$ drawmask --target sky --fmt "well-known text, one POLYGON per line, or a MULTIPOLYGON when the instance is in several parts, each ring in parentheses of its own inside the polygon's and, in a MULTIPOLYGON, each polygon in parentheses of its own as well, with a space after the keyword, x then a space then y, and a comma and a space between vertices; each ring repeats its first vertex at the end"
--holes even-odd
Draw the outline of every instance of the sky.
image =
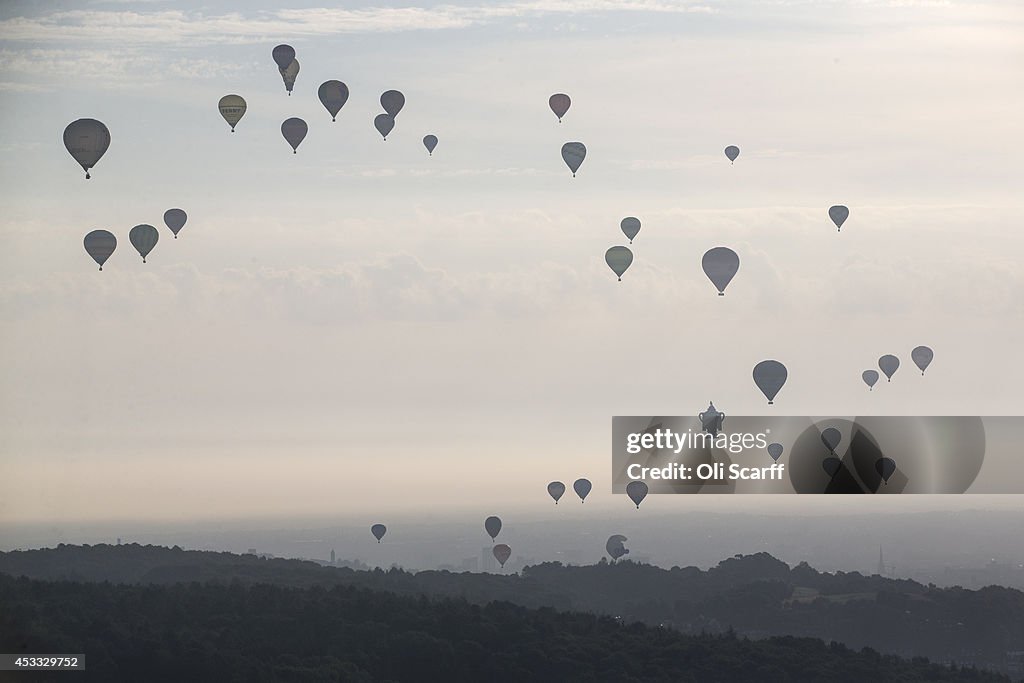
MULTIPOLYGON (((547 481, 589 477, 598 505, 611 506, 611 417, 617 415, 692 415, 708 405, 739 415, 1021 415, 1024 329, 1021 217, 1024 11, 1016 2, 881 0, 698 2, 603 0, 422 4, 352 4, 340 9, 293 3, 178 3, 174 2, 3 3, 0 12, 0 397, 0 522, 358 516, 369 510, 398 514, 529 509, 543 498, 547 481), (77 118, 97 118, 108 126, 113 142, 88 181, 61 143, 63 128, 77 118), (720 244, 738 251, 741 270, 721 298, 699 269, 702 253, 720 244), (606 248, 626 243, 618 224, 627 215, 641 219, 633 264, 619 283, 602 260, 606 248), (770 408, 751 380, 753 365, 769 357, 786 363, 790 379, 770 408), (401 89, 407 102, 386 142, 372 128, 382 91, 401 89), (116 233, 119 247, 100 273, 81 247, 84 234, 99 227, 116 233), (320 82, 342 79, 352 94, 334 124, 315 96, 320 82), (868 393, 859 376, 889 352, 905 363, 892 382, 868 393), (283 41, 294 46, 302 69, 288 97, 270 53, 283 41), (158 225, 161 240, 144 265, 127 240, 132 225, 158 225), (232 135, 215 106, 229 92, 244 96, 249 109, 232 135), (280 122, 303 117, 311 129, 295 155, 280 135, 280 122), (574 179, 558 155, 566 141, 584 141, 588 157, 574 179), (911 371, 910 350, 923 343, 936 351, 926 377, 911 371), (162 212, 176 206, 190 216, 177 241, 162 224, 162 212), (574 103, 561 124, 546 105, 552 93, 567 92, 574 103), (831 204, 849 205, 852 215, 839 233, 826 216, 831 204), (420 143, 428 132, 440 138, 432 157, 420 143), (734 143, 742 152, 731 166, 721 150, 734 143)), ((737 496, 706 503, 719 511, 751 509, 737 496)), ((667 512, 693 504, 660 496, 667 512)))

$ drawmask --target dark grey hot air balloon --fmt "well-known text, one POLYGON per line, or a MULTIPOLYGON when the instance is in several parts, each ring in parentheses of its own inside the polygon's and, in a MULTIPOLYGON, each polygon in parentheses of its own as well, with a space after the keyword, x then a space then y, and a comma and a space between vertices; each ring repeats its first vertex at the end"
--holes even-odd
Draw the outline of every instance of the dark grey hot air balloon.
POLYGON ((142 258, 144 263, 146 263, 146 258, 156 245, 159 238, 159 234, 156 228, 147 224, 141 224, 132 228, 129 235, 130 241, 142 258))
POLYGON ((887 381, 891 381, 891 378, 899 368, 900 362, 896 356, 888 354, 879 358, 878 364, 879 368, 887 377, 887 381))
POLYGON ((286 69, 295 58, 296 54, 294 48, 286 44, 282 44, 275 47, 272 52, 273 58, 279 69, 286 69))
POLYGON ((767 451, 769 455, 773 460, 777 462, 784 452, 784 448, 782 444, 778 443, 772 443, 767 446, 767 451))
POLYGON ((559 481, 555 481, 548 484, 547 488, 547 492, 555 502, 556 506, 566 489, 565 484, 559 481))
POLYGON ((620 282, 622 276, 630 266, 633 260, 633 254, 626 246, 615 246, 608 249, 605 256, 606 263, 618 277, 620 282))
POLYGON ((552 95, 549 99, 549 106, 560 122, 563 117, 571 106, 571 100, 569 96, 562 93, 552 95))
POLYGON ((292 93, 296 78, 300 70, 300 66, 297 60, 293 59, 289 65, 285 68, 279 70, 289 96, 292 93))
POLYGON ((632 480, 626 486, 626 495, 635 503, 637 510, 649 491, 649 487, 644 481, 636 480, 632 480))
POLYGON ((108 129, 103 123, 94 119, 79 119, 66 126, 63 135, 63 141, 67 150, 86 172, 86 179, 92 178, 89 171, 96 164, 109 148, 111 137, 108 129))
POLYGON ((580 142, 567 142, 562 146, 561 153, 563 160, 572 172, 574 178, 576 173, 585 159, 587 151, 585 145, 580 142))
POLYGON ((730 145, 725 148, 724 152, 730 162, 734 162, 739 155, 740 151, 738 147, 734 145, 730 145))
POLYGON ((620 227, 625 236, 629 239, 631 244, 633 240, 639 232, 641 227, 641 223, 639 219, 635 217, 626 217, 620 223, 620 227))
POLYGON ((879 378, 879 373, 874 370, 867 370, 862 373, 862 378, 865 383, 869 386, 869 391, 873 390, 873 386, 876 384, 879 378))
POLYGON ((835 476, 840 470, 842 466, 841 460, 835 457, 830 456, 823 459, 822 464, 823 470, 828 474, 830 478, 835 476))
POLYGON ((629 539, 622 535, 611 535, 606 542, 606 550, 613 560, 616 560, 629 553, 629 550, 624 547, 623 543, 629 539))
POLYGON ((403 108, 405 103, 405 96, 400 91, 394 90, 388 90, 381 95, 380 99, 380 103, 385 112, 393 118, 396 118, 399 113, 403 108))
POLYGON ((101 272, 104 264, 112 254, 116 248, 117 241, 115 236, 107 230, 93 230, 86 235, 84 239, 84 247, 87 252, 99 266, 101 272))
POLYGON ((281 131, 283 136, 293 149, 293 153, 297 153, 297 148, 307 135, 308 130, 308 126, 305 121, 299 118, 293 117, 284 121, 281 126, 281 131))
POLYGON ((387 530, 385 525, 377 523, 371 526, 371 532, 376 539, 379 544, 385 535, 387 530))
POLYGON ((887 485, 888 481, 895 472, 897 468, 895 461, 888 457, 882 457, 875 462, 875 470, 887 485))
POLYGON ((186 212, 179 208, 173 208, 166 211, 163 218, 166 225, 172 232, 176 240, 179 231, 185 224, 187 220, 187 216, 186 212))
POLYGON ((502 522, 500 518, 496 516, 491 516, 486 519, 484 525, 486 531, 493 541, 499 533, 502 527, 502 522))
POLYGON ((716 247, 707 251, 702 258, 702 267, 705 274, 718 290, 719 296, 724 296, 724 290, 739 270, 739 257, 733 250, 726 247, 716 247))
POLYGON ((574 490, 579 497, 582 504, 592 488, 592 485, 590 481, 584 478, 580 478, 574 482, 573 486, 574 490))
POLYGON ((841 431, 833 427, 829 427, 822 431, 820 437, 822 442, 832 455, 835 455, 835 451, 842 439, 841 431))
POLYGON ((505 544, 499 544, 493 547, 493 554, 495 558, 499 563, 502 568, 509 558, 511 554, 511 550, 509 546, 505 544))
POLYGON ((913 361, 921 371, 922 375, 924 375, 925 371, 932 361, 934 357, 934 353, 932 349, 926 346, 919 346, 913 349, 911 356, 913 361))
POLYGON ((235 132, 235 127, 244 115, 246 111, 247 107, 245 100, 238 95, 230 94, 223 97, 219 100, 218 107, 220 113, 231 128, 231 132, 235 132))
POLYGON ((783 364, 775 360, 765 360, 757 364, 753 370, 753 380, 768 400, 769 405, 773 404, 774 398, 787 381, 788 371, 783 364))
POLYGON ((390 114, 383 113, 376 116, 374 120, 374 126, 386 142, 388 134, 393 130, 395 123, 395 119, 390 114))
POLYGON ((428 154, 432 156, 432 152, 436 147, 438 143, 438 138, 434 135, 430 134, 423 137, 423 143, 428 152, 428 154))
POLYGON ((335 121, 338 114, 349 98, 349 90, 346 84, 337 80, 328 80, 321 84, 318 90, 318 97, 323 105, 332 117, 332 121, 335 121))
POLYGON ((846 206, 840 205, 835 205, 829 208, 828 213, 829 216, 833 222, 837 227, 837 231, 841 231, 842 226, 849 216, 850 212, 846 206))

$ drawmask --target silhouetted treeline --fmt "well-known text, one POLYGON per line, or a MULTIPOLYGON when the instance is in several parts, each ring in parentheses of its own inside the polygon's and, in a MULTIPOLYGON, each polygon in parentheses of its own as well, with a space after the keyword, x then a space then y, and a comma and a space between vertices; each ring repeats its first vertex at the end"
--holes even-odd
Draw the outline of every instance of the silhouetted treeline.
POLYGON ((548 607, 610 615, 655 626, 664 625, 686 633, 721 633, 733 628, 739 635, 756 638, 781 635, 820 638, 908 657, 922 656, 938 662, 954 662, 1007 671, 1007 652, 1024 650, 1024 592, 994 586, 982 590, 942 589, 913 582, 851 573, 820 573, 804 563, 793 568, 765 553, 732 558, 705 572, 694 567, 665 569, 631 562, 577 566, 548 563, 526 568, 521 575, 388 571, 355 571, 322 566, 311 562, 134 545, 102 546, 62 546, 55 549, 0 553, 0 572, 37 578, 165 584, 190 581, 257 582, 296 587, 350 585, 414 596, 457 597, 481 605, 498 599, 529 607, 548 607))
POLYGON ((1007 681, 998 675, 900 659, 810 639, 780 638, 753 641, 726 635, 685 636, 669 629, 624 623, 612 617, 529 609, 499 601, 481 607, 462 600, 413 598, 346 586, 297 588, 237 582, 228 584, 118 585, 107 583, 46 582, 0 575, 0 650, 16 653, 85 653, 87 672, 59 675, 93 681, 245 681, 517 681, 671 681, 675 683, 837 681, 853 683, 973 681, 1007 681))

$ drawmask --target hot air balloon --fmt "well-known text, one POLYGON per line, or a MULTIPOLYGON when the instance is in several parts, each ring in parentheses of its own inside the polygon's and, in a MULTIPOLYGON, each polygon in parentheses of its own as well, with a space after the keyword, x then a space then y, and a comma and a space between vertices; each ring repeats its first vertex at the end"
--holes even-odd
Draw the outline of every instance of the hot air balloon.
POLYGON ((895 461, 893 459, 886 457, 882 457, 875 462, 875 470, 887 485, 888 481, 895 472, 897 468, 895 461))
POLYGON ((380 103, 385 112, 393 118, 396 118, 399 113, 403 108, 405 103, 405 96, 400 91, 394 90, 388 90, 381 95, 380 99, 380 103))
POLYGON ((562 146, 561 153, 563 160, 572 172, 574 178, 576 173, 585 159, 587 151, 585 145, 580 142, 567 142, 562 146))
POLYGON ((702 267, 705 274, 718 290, 719 296, 724 296, 724 290, 739 270, 739 257, 733 250, 726 247, 716 247, 707 251, 702 258, 702 267))
POLYGON ((289 96, 291 95, 296 78, 300 70, 300 66, 297 60, 293 59, 288 65, 288 66, 279 70, 289 96))
POLYGON ((592 489, 592 485, 590 481, 584 478, 580 478, 574 482, 573 486, 574 490, 581 500, 581 504, 585 499, 591 490, 592 489))
POLYGON ((571 106, 571 100, 569 96, 565 94, 559 93, 552 95, 549 99, 549 106, 560 122, 563 117, 571 106))
POLYGON ((505 544, 499 544, 494 547, 492 551, 495 558, 500 564, 502 568, 509 558, 511 554, 511 550, 509 546, 505 544))
POLYGON ((869 391, 874 389, 872 388, 877 382, 879 378, 879 373, 874 370, 867 370, 862 373, 862 378, 865 383, 869 386, 869 391))
POLYGON ((386 142, 388 134, 393 130, 395 123, 395 119, 390 114, 383 113, 376 116, 374 120, 374 126, 386 142))
POLYGON ((378 523, 371 526, 371 532, 376 539, 379 544, 386 533, 387 529, 385 525, 378 523))
POLYGON ((880 370, 887 376, 887 381, 891 381, 891 378, 899 368, 900 362, 896 356, 888 354, 879 358, 878 364, 880 370))
POLYGON ((724 153, 730 161, 730 162, 734 162, 739 155, 740 151, 738 147, 733 145, 725 147, 724 153))
POLYGON ((913 349, 911 356, 913 361, 921 371, 924 376, 925 371, 932 361, 934 357, 934 353, 932 349, 926 346, 919 346, 913 349))
POLYGON ((769 455, 773 460, 773 461, 777 462, 783 453, 784 449, 783 445, 779 443, 772 443, 767 446, 767 451, 769 455))
POLYGON ((84 239, 84 247, 87 252, 99 266, 101 272, 104 264, 115 250, 117 242, 116 237, 108 231, 104 230, 93 230, 86 235, 84 239))
POLYGON ((428 152, 428 154, 432 156, 432 152, 436 147, 438 143, 438 138, 434 135, 430 134, 423 137, 423 143, 428 152))
POLYGON ((635 503, 637 510, 649 491, 649 487, 644 481, 638 480, 632 480, 626 486, 626 495, 635 503))
POLYGON ((821 442, 829 449, 830 454, 835 455, 835 450, 839 445, 842 439, 841 431, 833 427, 829 427, 822 431, 820 436, 821 442))
POLYGON ((547 488, 547 492, 555 502, 556 506, 566 489, 565 484, 559 481, 555 481, 548 484, 547 488))
POLYGON ((822 464, 823 470, 828 474, 830 478, 835 476, 840 470, 842 466, 841 460, 835 457, 830 456, 823 459, 822 464))
POLYGON ((286 69, 295 58, 296 54, 294 48, 286 44, 282 44, 275 47, 272 52, 273 58, 279 69, 286 69))
POLYGON ((297 153, 297 148, 306 136, 308 131, 308 126, 305 121, 299 118, 293 117, 284 121, 281 126, 281 131, 283 136, 293 149, 293 153, 297 153))
POLYGON ((321 84, 318 90, 318 97, 323 105, 332 117, 332 121, 336 121, 336 117, 349 98, 349 90, 346 84, 337 80, 328 80, 321 84))
POLYGON ((79 119, 66 126, 63 135, 63 141, 66 148, 71 155, 82 167, 86 174, 86 179, 92 178, 89 171, 107 151, 111 140, 109 131, 105 125, 99 121, 92 119, 79 119))
POLYGON ((186 212, 179 208, 173 208, 166 211, 163 218, 165 223, 174 235, 176 240, 178 233, 186 223, 187 216, 186 212))
POLYGON ((768 400, 769 405, 773 404, 774 398, 787 381, 788 371, 783 364, 775 360, 765 360, 757 364, 753 370, 753 380, 768 400))
POLYGON ((611 535, 606 542, 606 552, 615 560, 629 553, 629 550, 624 547, 623 543, 629 539, 622 535, 611 535))
POLYGON ((130 241, 142 258, 144 264, 146 262, 146 258, 158 242, 159 234, 156 228, 147 224, 141 224, 132 228, 129 235, 130 241))
POLYGON ((502 522, 500 518, 496 516, 491 516, 486 519, 484 525, 485 529, 493 541, 499 533, 502 527, 502 522))
POLYGON ((220 98, 218 105, 219 112, 231 128, 231 132, 235 132, 235 127, 244 115, 246 111, 247 107, 245 100, 241 96, 230 94, 220 98))
POLYGON ((829 208, 828 213, 829 216, 833 222, 837 227, 837 231, 841 231, 841 227, 849 216, 850 212, 846 206, 840 205, 835 205, 829 208))
POLYGON ((618 280, 621 281, 621 277, 630 266, 633 260, 633 254, 626 246, 615 246, 608 249, 605 256, 606 263, 613 271, 618 276, 618 280))
POLYGON ((641 226, 641 222, 635 217, 626 217, 620 223, 620 227, 625 236, 632 242, 640 230, 641 226))

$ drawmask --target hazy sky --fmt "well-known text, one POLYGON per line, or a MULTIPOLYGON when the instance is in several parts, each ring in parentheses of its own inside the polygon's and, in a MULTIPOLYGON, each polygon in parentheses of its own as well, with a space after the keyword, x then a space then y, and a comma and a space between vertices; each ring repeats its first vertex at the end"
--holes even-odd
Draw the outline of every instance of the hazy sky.
MULTIPOLYGON (((1019 3, 910 0, 707 2, 564 0, 332 9, 291 3, 200 4, 161 2, 4 3, 0 8, 0 312, 0 518, 7 522, 78 519, 172 519, 527 507, 544 502, 546 482, 587 476, 611 503, 611 416, 695 414, 712 400, 727 413, 1020 415, 1023 409, 1024 273, 1020 267, 1024 88, 1024 11, 1019 3), (114 141, 88 181, 61 145, 63 127, 82 116, 105 121, 114 141), (699 270, 702 253, 722 244, 738 251, 742 267, 723 298, 699 270), (618 221, 631 214, 642 219, 633 266, 619 283, 602 260, 607 247, 625 243, 618 221), (770 409, 750 379, 752 366, 767 357, 785 362, 791 378, 770 409), (408 99, 386 143, 372 128, 380 93, 395 87, 408 99), (82 248, 82 237, 96 227, 114 231, 120 244, 101 274, 82 248), (352 95, 334 124, 315 96, 318 85, 331 77, 347 82, 352 95), (288 98, 270 52, 281 41, 294 45, 302 69, 288 98), (887 352, 905 363, 892 382, 868 393, 859 376, 887 352), (127 240, 131 226, 157 224, 162 239, 144 266, 127 240), (249 110, 232 135, 215 105, 228 92, 245 96, 249 110), (278 129, 290 115, 305 118, 311 131, 294 156, 278 129), (562 143, 584 141, 588 156, 575 180, 559 158, 562 143), (910 350, 923 343, 937 354, 925 378, 911 369, 910 350), (183 207, 190 217, 176 242, 161 221, 167 208, 183 207), (546 105, 552 92, 570 93, 574 104, 560 125, 546 105), (848 204, 852 216, 838 234, 825 213, 831 204, 848 204), (441 140, 432 158, 419 141, 429 132, 441 140), (721 152, 730 143, 742 149, 733 167, 721 152)), ((664 509, 690 504, 660 496, 664 509)))

